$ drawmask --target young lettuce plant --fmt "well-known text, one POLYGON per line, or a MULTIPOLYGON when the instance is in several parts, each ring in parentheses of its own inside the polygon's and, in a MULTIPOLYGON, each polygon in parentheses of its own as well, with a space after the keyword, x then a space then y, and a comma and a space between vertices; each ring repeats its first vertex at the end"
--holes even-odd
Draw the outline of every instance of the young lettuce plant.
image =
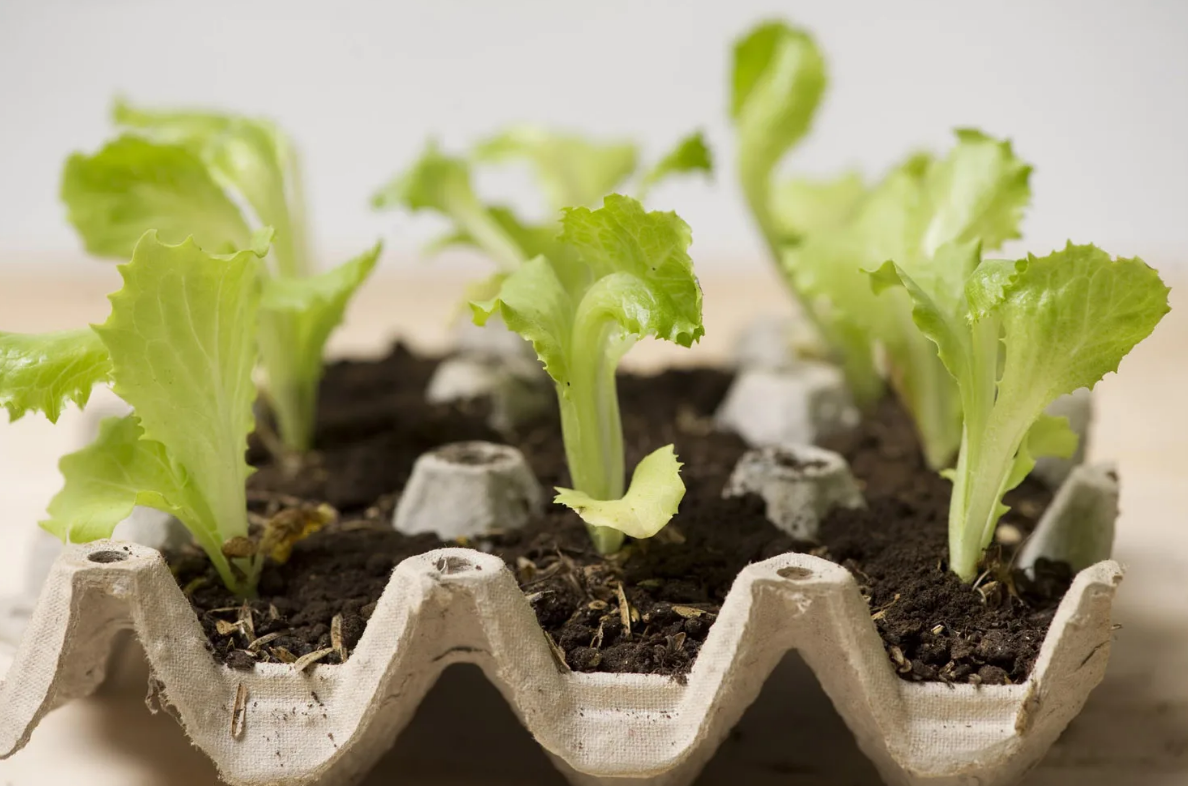
POLYGON ((784 246, 796 242, 811 226, 782 208, 810 205, 816 219, 827 223, 831 215, 844 214, 862 192, 861 182, 850 175, 834 183, 814 184, 803 180, 787 186, 775 184, 775 171, 783 156, 807 134, 827 83, 825 60, 809 32, 774 21, 759 25, 735 43, 733 59, 731 113, 738 134, 738 170, 743 193, 775 260, 784 246))
POLYGON ((251 470, 245 460, 248 433, 254 428, 252 371, 257 357, 255 331, 261 301, 259 252, 248 250, 225 256, 208 255, 191 240, 169 246, 150 231, 136 244, 129 263, 119 266, 124 288, 111 296, 111 314, 103 325, 42 335, 0 334, 0 399, 14 420, 29 411, 40 411, 55 422, 67 399, 84 406, 94 385, 110 382, 114 392, 134 409, 130 416, 104 419, 97 439, 89 446, 60 460, 65 486, 51 501, 43 528, 67 542, 86 542, 111 536, 113 529, 139 505, 159 509, 181 520, 207 554, 229 589, 241 595, 253 592, 264 555, 240 557, 229 546, 249 538, 244 482, 251 470))
POLYGON ((702 336, 702 296, 687 249, 691 239, 690 228, 674 213, 646 212, 636 199, 610 194, 600 209, 572 208, 564 212, 558 244, 569 252, 560 258, 533 257, 503 279, 496 299, 472 304, 475 321, 481 325, 497 313, 507 327, 530 342, 556 386, 568 466, 574 489, 559 488, 555 501, 574 509, 588 525, 596 548, 603 554, 617 552, 626 536, 648 538, 660 530, 675 513, 685 490, 673 446, 662 447, 640 461, 624 494, 625 459, 615 376, 618 362, 639 339, 650 335, 689 347, 702 336))
POLYGON ((964 420, 957 467, 946 474, 954 483, 949 519, 949 568, 968 583, 976 578, 982 554, 991 541, 998 519, 1006 510, 1002 497, 1026 477, 1039 455, 1071 456, 1077 441, 1066 420, 1043 414, 1054 399, 1080 388, 1091 388, 1107 373, 1117 370, 1120 360, 1149 334, 1168 310, 1168 290, 1156 272, 1139 259, 1114 259, 1093 245, 1073 246, 1041 258, 1032 256, 1016 261, 982 261, 977 241, 951 243, 937 250, 938 264, 922 277, 891 261, 871 275, 873 288, 902 287, 912 299, 915 324, 938 349, 940 359, 959 387, 964 420))
POLYGON ((834 360, 841 364, 856 402, 866 408, 881 397, 884 383, 870 352, 854 350, 855 338, 821 312, 824 307, 807 291, 786 261, 785 254, 817 231, 842 230, 867 192, 860 176, 850 172, 834 180, 777 179, 777 167, 789 151, 807 134, 826 87, 827 75, 824 57, 809 32, 774 20, 758 25, 735 43, 733 57, 731 112, 737 135, 737 165, 743 193, 767 246, 801 312, 813 324, 834 360))
POLYGON ((70 217, 88 251, 101 256, 127 260, 134 244, 147 230, 155 229, 163 240, 175 243, 192 236, 200 248, 215 254, 259 246, 263 238, 271 238, 270 267, 259 267, 267 285, 260 312, 259 339, 268 395, 284 446, 297 453, 310 449, 325 342, 342 318, 348 301, 374 268, 380 251, 379 245, 337 268, 318 275, 311 274, 304 221, 304 202, 296 153, 286 136, 268 121, 207 112, 152 112, 117 103, 113 119, 126 132, 93 155, 74 154, 66 163, 60 191, 70 217))
POLYGON ((815 230, 797 244, 784 248, 782 261, 786 273, 812 305, 818 324, 840 355, 855 397, 869 402, 879 389, 866 376, 879 365, 885 365, 888 382, 915 422, 928 463, 936 470, 951 466, 961 439, 961 397, 933 347, 912 322, 912 304, 905 292, 891 291, 875 297, 861 271, 874 269, 890 259, 919 281, 948 276, 952 262, 937 253, 947 244, 979 240, 986 251, 1000 248, 1005 241, 1018 237, 1022 214, 1030 199, 1030 167, 1015 155, 1009 142, 997 140, 975 130, 959 130, 955 146, 942 159, 918 153, 894 169, 859 202, 846 222, 833 228, 815 230))
MULTIPOLYGON (((473 166, 524 158, 532 165, 551 215, 573 206, 592 207, 636 173, 638 155, 634 145, 622 142, 598 143, 577 136, 549 131, 535 126, 516 126, 478 144, 468 158, 446 156, 431 142, 419 160, 375 195, 372 206, 381 209, 400 206, 411 211, 434 211, 451 221, 452 231, 431 245, 434 250, 453 245, 476 246, 496 263, 498 274, 487 286, 492 292, 498 289, 499 277, 517 269, 525 261, 539 255, 553 257, 565 252, 557 243, 557 228, 553 223, 535 224, 522 220, 509 206, 484 204, 472 185, 473 166)), ((675 148, 639 177, 637 192, 641 198, 655 185, 669 177, 689 173, 713 171, 710 152, 700 131, 681 139, 675 148)))

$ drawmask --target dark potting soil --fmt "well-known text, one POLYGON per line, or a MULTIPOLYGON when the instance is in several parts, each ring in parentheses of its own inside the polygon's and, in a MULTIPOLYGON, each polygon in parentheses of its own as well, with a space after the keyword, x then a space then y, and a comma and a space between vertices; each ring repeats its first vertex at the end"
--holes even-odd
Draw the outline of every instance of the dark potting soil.
POLYGON ((868 498, 867 510, 833 512, 823 524, 820 543, 798 543, 766 521, 759 497, 721 499, 721 490, 746 446, 735 436, 714 431, 711 418, 730 384, 730 374, 716 370, 671 370, 654 377, 621 376, 619 386, 628 467, 662 444, 675 443, 687 489, 680 513, 655 539, 635 542, 610 559, 597 555, 578 516, 557 505, 529 526, 462 544, 396 533, 389 524, 396 499, 420 453, 445 443, 479 439, 513 444, 521 450, 545 488, 569 483, 556 414, 506 436, 489 429, 484 405, 428 405, 422 396, 437 360, 418 357, 399 346, 381 361, 347 361, 330 366, 323 382, 314 453, 295 469, 274 464, 255 441, 248 455, 260 470, 249 479, 249 506, 256 521, 305 505, 329 504, 339 512, 338 521, 297 544, 285 565, 267 564, 256 599, 244 603, 228 595, 201 552, 170 555, 178 581, 191 599, 216 657, 234 667, 302 659, 335 664, 356 645, 394 566, 404 558, 446 545, 464 545, 499 555, 516 575, 562 666, 581 671, 638 672, 682 676, 688 672, 736 576, 747 564, 789 551, 809 551, 845 565, 857 578, 895 668, 904 679, 986 683, 1016 682, 1028 675, 1060 598, 1072 578, 1062 565, 1043 565, 1035 582, 1008 567, 1017 538, 1030 532, 1052 495, 1031 479, 1007 498, 1012 508, 999 527, 1007 543, 992 550, 987 574, 974 589, 945 570, 949 484, 924 466, 910 421, 894 401, 887 399, 858 428, 824 443, 847 457, 868 498))

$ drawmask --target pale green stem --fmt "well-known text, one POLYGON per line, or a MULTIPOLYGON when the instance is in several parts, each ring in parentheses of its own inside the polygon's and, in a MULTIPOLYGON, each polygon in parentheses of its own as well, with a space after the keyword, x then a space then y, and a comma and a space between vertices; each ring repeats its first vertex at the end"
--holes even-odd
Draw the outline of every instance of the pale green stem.
POLYGON ((825 339, 832 353, 838 355, 849 388, 859 407, 868 408, 878 401, 883 390, 883 385, 871 359, 869 343, 857 349, 849 342, 838 336, 820 316, 797 287, 793 274, 785 268, 781 246, 786 239, 781 238, 771 207, 771 163, 764 160, 757 160, 747 155, 745 149, 740 152, 738 162, 741 182, 745 197, 774 262, 788 290, 804 316, 808 318, 821 337, 825 339))
MULTIPOLYGON (((908 326, 913 332, 906 334, 913 337, 906 342, 905 352, 906 368, 894 370, 890 380, 898 395, 908 408, 919 433, 928 465, 938 471, 951 465, 962 436, 960 398, 954 389, 955 383, 938 356, 935 345, 916 331, 914 323, 908 326)), ((900 316, 910 321, 910 313, 905 313, 900 316)))
POLYGON ((304 193, 303 178, 296 151, 290 151, 291 159, 287 180, 289 192, 286 202, 289 206, 290 241, 292 261, 292 275, 299 277, 306 277, 313 273, 309 253, 309 243, 307 217, 307 208, 304 193))
MULTIPOLYGON (((618 360, 629 345, 611 348, 614 325, 608 324, 602 327, 603 339, 590 347, 590 353, 573 364, 569 384, 558 384, 563 437, 569 469, 574 488, 597 500, 618 500, 624 495, 625 467, 622 429, 615 374, 618 360)), ((588 527, 597 550, 604 554, 614 553, 621 547, 624 537, 623 533, 607 527, 588 527)))
POLYGON ((288 315, 271 311, 261 311, 259 318, 259 341, 261 360, 267 376, 267 389, 281 439, 287 448, 299 454, 312 448, 314 422, 317 403, 317 378, 300 373, 301 359, 294 356, 293 323, 288 315))
POLYGON ((1003 489, 1024 434, 1003 434, 993 421, 998 372, 999 324, 997 320, 987 318, 975 323, 970 359, 972 385, 961 390, 964 418, 963 431, 950 506, 949 525, 950 569, 967 583, 976 578, 978 564, 992 534, 1003 489))
MULTIPOLYGON (((209 526, 212 521, 189 520, 183 519, 183 523, 211 561, 225 586, 237 596, 246 597, 254 595, 259 572, 252 564, 250 560, 239 560, 236 565, 242 569, 242 575, 233 570, 230 561, 222 552, 222 543, 219 538, 247 535, 248 529, 246 518, 246 502, 243 495, 239 495, 240 512, 234 520, 241 525, 225 530, 210 530, 209 526)), ((201 519, 213 514, 207 514, 197 517, 201 519)), ((173 514, 177 512, 168 510, 164 512, 173 514)), ((226 506, 230 515, 230 504, 226 506)))

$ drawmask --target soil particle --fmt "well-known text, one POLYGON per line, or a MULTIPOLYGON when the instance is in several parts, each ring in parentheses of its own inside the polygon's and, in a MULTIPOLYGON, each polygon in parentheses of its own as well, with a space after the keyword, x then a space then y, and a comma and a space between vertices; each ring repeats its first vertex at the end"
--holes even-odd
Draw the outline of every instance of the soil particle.
MULTIPOLYGON (((713 431, 712 416, 730 384, 730 374, 714 370, 671 370, 654 377, 621 376, 619 383, 627 467, 661 445, 675 444, 687 490, 679 515, 654 539, 635 542, 611 558, 596 554, 581 519, 561 506, 550 506, 542 518, 517 531, 497 533, 463 544, 395 533, 389 523, 395 501, 420 453, 447 443, 480 440, 515 444, 545 487, 569 484, 556 415, 501 436, 487 426, 484 406, 427 405, 422 395, 436 362, 397 347, 381 361, 336 363, 326 370, 316 432, 317 448, 296 470, 272 463, 256 442, 249 456, 260 469, 249 481, 253 511, 269 515, 287 507, 326 502, 339 510, 340 520, 296 545, 287 564, 266 566, 257 598, 244 604, 226 593, 203 555, 195 551, 170 556, 180 586, 186 588, 216 657, 236 669, 262 662, 290 662, 332 646, 331 626, 338 615, 342 647, 319 662, 334 664, 356 646, 395 565, 407 557, 444 546, 466 545, 500 556, 516 576, 558 655, 571 670, 663 674, 683 679, 695 659, 737 574, 748 564, 792 550, 811 551, 848 567, 858 580, 893 665, 903 679, 1000 684, 1025 678, 1071 577, 1065 566, 1043 563, 1034 581, 1008 567, 1015 546, 999 546, 977 586, 966 586, 945 569, 949 483, 925 467, 909 419, 892 400, 885 401, 856 428, 824 444, 846 456, 869 501, 866 510, 837 510, 823 521, 820 544, 798 543, 766 521, 762 499, 752 496, 722 499, 721 492, 745 446, 738 437, 713 431)), ((1044 486, 1029 480, 1007 498, 1013 509, 1002 523, 1026 537, 1052 496, 1044 486)))

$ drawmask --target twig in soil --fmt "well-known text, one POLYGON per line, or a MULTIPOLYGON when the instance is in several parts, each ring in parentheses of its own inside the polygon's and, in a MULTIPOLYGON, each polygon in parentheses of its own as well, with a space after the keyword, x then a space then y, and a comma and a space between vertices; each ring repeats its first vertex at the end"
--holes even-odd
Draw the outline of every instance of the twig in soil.
POLYGON ((670 607, 673 613, 686 619, 697 618, 707 615, 712 615, 712 613, 695 607, 680 605, 674 605, 670 607))
POLYGON ((997 580, 992 580, 977 588, 977 592, 981 595, 983 603, 991 608, 997 608, 1001 605, 1002 599, 1002 585, 997 580))
POLYGON ((589 646, 593 649, 600 649, 603 643, 604 635, 605 618, 600 619, 598 628, 595 634, 592 638, 589 646))
POLYGON ((326 648, 314 651, 302 656, 292 663, 293 670, 297 672, 301 672, 335 652, 334 648, 326 648))
POLYGON ((332 618, 330 630, 331 640, 331 647, 338 655, 340 663, 345 663, 348 656, 347 650, 343 642, 342 633, 343 615, 339 613, 332 618))
POLYGON ((245 684, 241 683, 238 686, 232 712, 230 732, 232 737, 236 739, 240 738, 244 730, 246 714, 246 703, 248 694, 247 689, 245 684))
POLYGON ((521 589, 526 589, 530 587, 546 581, 560 572, 563 568, 562 562, 554 562, 538 572, 530 579, 521 584, 521 589))
POLYGON ((532 581, 537 572, 537 568, 536 564, 527 558, 519 555, 516 560, 516 572, 522 586, 532 581))
POLYGON ((242 631, 247 641, 251 641, 257 638, 255 632, 252 609, 245 600, 243 604, 238 611, 238 621, 242 631))
POLYGON ((290 664, 295 663, 298 659, 286 648, 282 646, 277 646, 269 650, 270 655, 278 662, 290 664))
POLYGON ((542 631, 548 643, 554 657, 561 669, 567 672, 572 670, 567 661, 565 653, 552 637, 547 631, 542 631))
POLYGON ((875 610, 871 617, 871 621, 877 621, 882 619, 886 616, 886 612, 899 601, 901 597, 901 593, 896 593, 891 601, 883 606, 875 610))
POLYGON ((623 633, 625 639, 630 639, 632 633, 631 628, 632 618, 630 606, 626 597, 621 581, 617 586, 617 592, 619 604, 619 612, 622 625, 624 630, 623 633))
POLYGON ((252 641, 247 645, 247 649, 249 652, 256 653, 265 645, 277 639, 282 635, 281 632, 274 632, 272 633, 266 634, 252 641))

